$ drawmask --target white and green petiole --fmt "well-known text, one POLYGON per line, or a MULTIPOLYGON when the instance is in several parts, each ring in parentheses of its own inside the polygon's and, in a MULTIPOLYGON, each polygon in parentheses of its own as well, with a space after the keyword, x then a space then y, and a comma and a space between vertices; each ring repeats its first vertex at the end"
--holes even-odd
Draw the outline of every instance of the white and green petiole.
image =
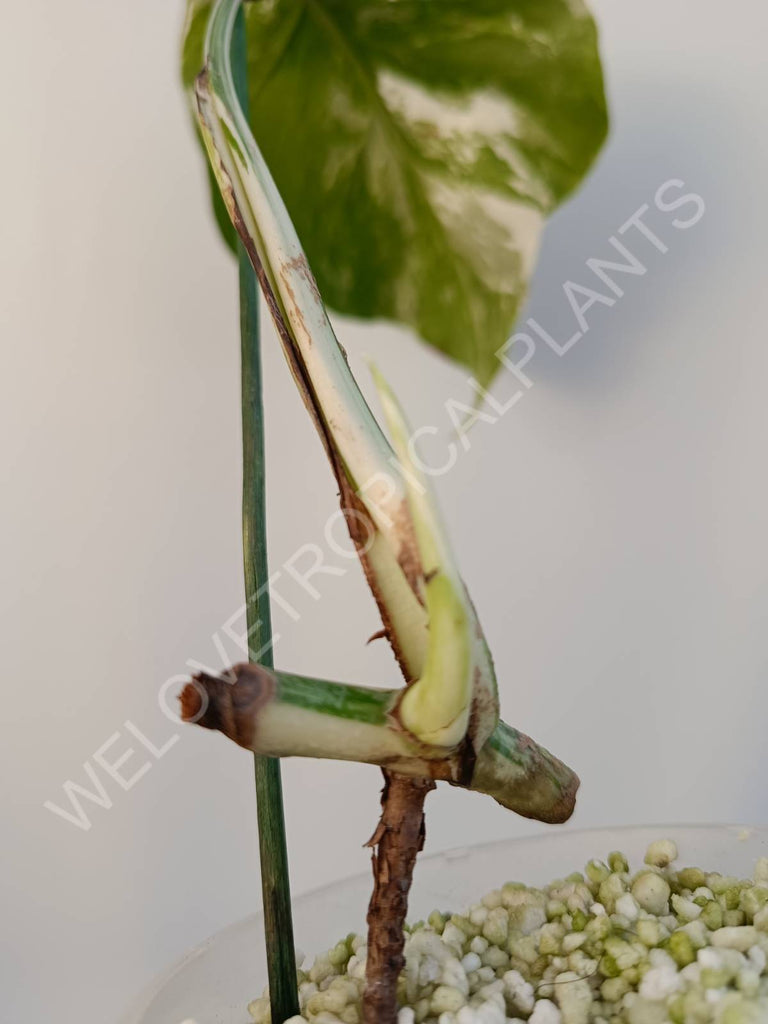
MULTIPOLYGON (((342 491, 342 505, 359 513, 361 505, 371 526, 353 539, 365 550, 363 561, 390 636, 407 678, 419 677, 427 646, 427 618, 418 591, 414 545, 403 484, 392 463, 392 452, 348 368, 344 354, 335 337, 287 210, 251 133, 238 102, 229 61, 232 33, 240 0, 220 0, 211 16, 205 50, 205 67, 195 85, 199 120, 210 161, 226 206, 257 271, 297 385, 321 435, 342 491)), ((352 529, 361 527, 357 514, 347 519, 352 529)))

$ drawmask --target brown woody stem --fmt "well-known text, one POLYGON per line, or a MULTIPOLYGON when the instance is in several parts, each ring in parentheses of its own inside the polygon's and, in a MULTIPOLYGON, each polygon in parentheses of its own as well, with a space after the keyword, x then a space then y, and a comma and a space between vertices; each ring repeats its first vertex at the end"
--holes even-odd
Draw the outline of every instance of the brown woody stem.
POLYGON ((366 984, 363 999, 363 1024, 395 1024, 397 1016, 397 982, 404 963, 404 927, 408 906, 408 898, 416 859, 424 844, 425 834, 424 802, 427 794, 436 785, 430 780, 409 778, 384 770, 385 783, 382 795, 382 813, 377 829, 367 845, 373 847, 372 859, 374 886, 367 917, 368 933, 366 984))

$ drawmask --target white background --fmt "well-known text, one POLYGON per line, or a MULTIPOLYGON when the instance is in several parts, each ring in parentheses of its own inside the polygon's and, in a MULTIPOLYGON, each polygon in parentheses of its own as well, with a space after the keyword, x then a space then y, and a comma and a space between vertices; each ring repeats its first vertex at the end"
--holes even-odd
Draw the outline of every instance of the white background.
MULTIPOLYGON (((64 781, 88 782, 83 765, 117 731, 110 760, 132 745, 127 719, 159 746, 177 731, 156 705, 158 689, 191 659, 215 664, 213 636, 240 606, 238 356, 235 275, 208 213, 203 170, 176 78, 181 3, 3 3, 2 320, 2 468, 3 791, 1 1017, 17 1024, 113 1024, 137 990, 185 950, 259 904, 250 757, 221 738, 189 728, 127 793, 107 779, 111 810, 88 805, 92 829, 81 831, 43 807, 45 800, 67 806, 64 781)), ((574 825, 714 820, 765 821, 768 572, 766 227, 765 43, 768 13, 757 1, 623 4, 597 0, 614 130, 593 177, 547 229, 528 312, 562 337, 572 325, 561 284, 589 280, 585 259, 610 255, 606 240, 666 179, 681 178, 707 202, 704 219, 684 233, 659 214, 650 222, 670 247, 664 257, 646 245, 648 273, 626 281, 626 294, 613 308, 593 307, 588 335, 561 360, 542 346, 528 368, 535 385, 499 424, 478 426, 455 468, 438 482, 441 502, 496 658, 505 716, 577 766, 584 782, 574 825)), ((376 819, 379 776, 374 768, 294 762, 284 768, 294 892, 367 868, 363 843, 376 819)), ((336 489, 269 327, 265 328, 272 563, 277 568, 304 542, 321 540, 336 489)), ((320 602, 286 588, 302 615, 297 623, 276 612, 281 666, 342 679, 392 685, 398 677, 385 647, 363 645, 378 619, 356 566, 342 578, 319 577, 320 602)), ((395 328, 340 321, 338 331, 367 390, 364 354, 375 356, 417 424, 436 424, 449 437, 444 401, 467 396, 464 377, 395 328)), ((532 832, 537 827, 474 795, 443 789, 429 799, 429 849, 532 832)), ((497 384, 500 400, 512 393, 509 376, 497 384)), ((149 756, 140 752, 124 768, 139 769, 149 756)))

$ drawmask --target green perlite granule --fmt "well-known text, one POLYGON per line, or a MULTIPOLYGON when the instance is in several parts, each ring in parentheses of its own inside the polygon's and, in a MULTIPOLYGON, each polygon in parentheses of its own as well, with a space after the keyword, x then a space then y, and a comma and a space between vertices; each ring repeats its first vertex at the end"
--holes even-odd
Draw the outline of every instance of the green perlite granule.
MULTIPOLYGON (((673 842, 661 839, 649 846, 643 868, 633 874, 621 852, 588 863, 584 870, 540 889, 509 882, 460 915, 436 911, 407 930, 405 950, 406 965, 399 980, 399 1024, 737 1024, 768 1024, 768 857, 758 861, 751 881, 693 868, 675 868, 678 852, 673 842)), ((360 1024, 366 961, 365 938, 352 933, 316 959, 310 968, 298 971, 301 1014, 288 1024, 360 1024)), ((270 1024, 269 1002, 265 995, 248 1006, 255 1024, 270 1024)))

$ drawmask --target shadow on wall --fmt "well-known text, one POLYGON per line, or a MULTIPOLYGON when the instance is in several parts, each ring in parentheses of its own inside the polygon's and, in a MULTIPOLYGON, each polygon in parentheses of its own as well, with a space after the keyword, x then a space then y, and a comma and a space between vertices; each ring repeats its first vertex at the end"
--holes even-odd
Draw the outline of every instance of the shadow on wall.
POLYGON ((561 347, 580 330, 582 336, 562 358, 536 335, 536 381, 586 397, 622 386, 632 376, 645 351, 669 344, 669 321, 681 307, 697 304, 700 295, 721 284, 723 266, 729 263, 737 237, 729 232, 730 208, 739 197, 735 180, 739 165, 748 162, 748 139, 739 136, 734 115, 722 94, 712 94, 685 78, 663 84, 649 79, 611 90, 613 129, 605 150, 574 201, 567 202, 548 223, 530 294, 516 330, 531 333, 526 321, 532 316, 561 347), (589 259, 629 262, 609 241, 612 235, 626 247, 646 271, 632 273, 606 271, 622 294, 612 289, 586 265, 589 259), (660 186, 672 180, 684 182, 684 187, 669 186, 660 201, 669 205, 691 192, 702 198, 703 213, 692 200, 666 212, 653 200, 660 186), (563 287, 569 282, 600 294, 598 299, 577 289, 571 292, 574 302, 584 310, 581 323, 563 287), (665 253, 634 224, 620 230, 634 214, 657 237, 665 253), (675 227, 674 220, 689 227, 675 227))

